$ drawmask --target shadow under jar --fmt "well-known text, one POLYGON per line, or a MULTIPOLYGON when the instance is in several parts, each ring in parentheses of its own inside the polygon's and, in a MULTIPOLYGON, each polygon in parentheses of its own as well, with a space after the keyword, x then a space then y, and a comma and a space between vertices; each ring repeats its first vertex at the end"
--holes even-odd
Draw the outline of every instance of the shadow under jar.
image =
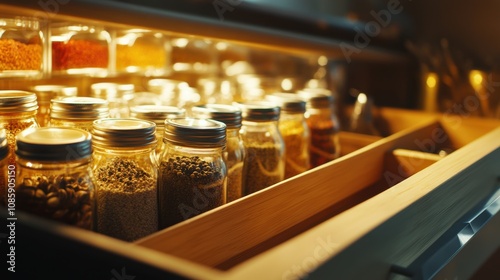
POLYGON ((90 230, 93 229, 93 223, 94 219, 93 212, 94 186, 90 168, 90 163, 92 150, 91 145, 91 134, 80 129, 62 128, 48 128, 31 128, 24 131, 17 136, 16 141, 17 168, 16 173, 16 205, 19 210, 56 221, 90 230))
POLYGON ((227 168, 223 158, 222 152, 226 142, 226 125, 221 122, 206 119, 186 118, 178 118, 165 120, 164 140, 165 145, 160 158, 158 186, 159 190, 159 225, 160 229, 166 228, 203 213, 216 208, 226 203, 227 168))

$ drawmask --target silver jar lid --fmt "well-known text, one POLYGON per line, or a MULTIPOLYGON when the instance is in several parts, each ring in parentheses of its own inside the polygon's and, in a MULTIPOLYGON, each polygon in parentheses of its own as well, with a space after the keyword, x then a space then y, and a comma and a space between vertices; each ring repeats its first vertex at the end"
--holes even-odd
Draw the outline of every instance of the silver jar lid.
POLYGON ((163 126, 166 119, 184 117, 185 115, 185 109, 172 106, 150 105, 138 105, 130 108, 130 116, 134 118, 142 119, 151 121, 155 122, 157 126, 163 126))
POLYGON ((175 119, 168 119, 165 121, 164 142, 169 142, 175 145, 209 148, 224 147, 226 142, 226 125, 223 123, 215 120, 194 118, 177 118, 175 119))
POLYGON ((195 118, 200 118, 211 119, 222 122, 230 129, 237 128, 241 127, 242 118, 242 114, 241 109, 235 106, 223 104, 206 104, 202 105, 199 105, 192 108, 191 111, 195 118))
POLYGON ((64 119, 87 120, 94 120, 109 117, 109 112, 108 101, 100 98, 86 97, 76 96, 78 97, 65 97, 53 99, 51 100, 50 113, 50 117, 54 119, 64 119))
POLYGON ((53 98, 62 97, 72 97, 77 96, 78 91, 77 87, 61 85, 36 85, 29 88, 36 93, 39 102, 50 102, 53 98))
POLYGON ((94 120, 93 124, 93 140, 96 146, 115 148, 138 147, 143 147, 155 144, 157 140, 155 135, 156 125, 154 122, 136 119, 128 119, 111 118, 107 119, 94 120))
POLYGON ((4 159, 8 154, 9 150, 8 143, 7 144, 6 130, 4 129, 0 129, 0 160, 4 159))
POLYGON ((16 136, 16 154, 21 158, 30 160, 51 161, 60 161, 65 162, 88 158, 92 155, 91 133, 78 129, 73 128, 43 127, 41 128, 28 128, 16 136))
POLYGON ((306 102, 300 98, 297 94, 291 93, 274 93, 266 96, 266 100, 270 102, 274 103, 280 107, 283 112, 292 113, 304 113, 306 110, 306 102))
POLYGON ((255 101, 251 102, 235 103, 235 105, 241 109, 242 113, 242 119, 245 121, 263 122, 270 121, 278 121, 279 119, 281 110, 280 107, 273 104, 269 102, 261 101, 255 101))
POLYGON ((38 109, 37 97, 35 93, 26 91, 12 90, 0 90, 0 113, 30 112, 34 111, 38 109))
POLYGON ((334 103, 334 98, 330 91, 310 91, 302 90, 298 92, 298 94, 305 102, 306 100, 306 107, 309 108, 315 109, 326 108, 332 107, 333 101, 334 103), (330 94, 325 94, 328 92, 330 94))

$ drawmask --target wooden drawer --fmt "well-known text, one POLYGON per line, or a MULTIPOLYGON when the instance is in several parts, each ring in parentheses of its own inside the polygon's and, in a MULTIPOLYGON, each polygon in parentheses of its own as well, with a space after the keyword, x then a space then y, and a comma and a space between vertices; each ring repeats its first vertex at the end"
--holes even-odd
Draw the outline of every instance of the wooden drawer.
MULTIPOLYGON (((385 108, 379 112, 386 122, 386 130, 390 135, 382 138, 342 133, 341 138, 345 151, 341 158, 214 210, 201 215, 132 243, 127 243, 94 233, 53 223, 20 213, 21 226, 30 247, 18 254, 29 254, 34 250, 44 250, 48 240, 65 247, 54 253, 59 258, 76 250, 80 252, 75 258, 93 267, 92 276, 104 274, 103 278, 112 278, 114 273, 125 273, 139 278, 154 279, 162 277, 208 279, 291 279, 303 277, 334 279, 385 279, 415 273, 412 269, 443 235, 455 227, 457 222, 491 197, 499 187, 500 135, 499 121, 455 116, 426 114, 419 112, 385 108), (440 150, 452 151, 444 157, 437 155, 440 150)), ((500 244, 500 240, 488 244, 494 249, 487 250, 461 275, 471 275, 500 244)), ((500 235, 497 213, 489 226, 500 235)), ((66 269, 72 269, 69 260, 66 269)))

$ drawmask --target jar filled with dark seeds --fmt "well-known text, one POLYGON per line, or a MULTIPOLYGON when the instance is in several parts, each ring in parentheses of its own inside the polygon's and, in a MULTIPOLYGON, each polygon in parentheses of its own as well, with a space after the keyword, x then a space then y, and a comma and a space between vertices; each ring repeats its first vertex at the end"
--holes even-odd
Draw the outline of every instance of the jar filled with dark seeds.
POLYGON ((226 203, 227 170, 222 154, 226 141, 226 124, 214 120, 191 118, 178 118, 176 119, 166 119, 165 124, 164 140, 165 145, 160 158, 158 192, 159 190, 159 223, 160 229, 168 227, 218 207, 226 203))
POLYGON ((228 172, 227 179, 227 202, 231 202, 242 197, 242 176, 245 153, 245 149, 239 131, 241 127, 242 118, 241 110, 235 106, 220 104, 207 104, 205 105, 200 105, 192 108, 192 116, 199 118, 207 118, 222 122, 227 125, 226 132, 226 148, 223 153, 228 172))
POLYGON ((294 93, 274 93, 266 96, 266 99, 281 107, 281 112, 278 124, 279 129, 284 141, 286 153, 285 158, 285 179, 292 177, 310 169, 310 161, 309 150, 310 136, 309 129, 305 120, 306 102, 302 100, 294 93))
POLYGON ((94 148, 92 168, 96 184, 96 231, 100 233, 126 241, 134 241, 158 230, 157 176, 157 168, 155 150, 156 145, 155 126, 154 122, 136 119, 103 119, 94 121, 93 128, 93 137, 94 148))
POLYGON ((99 119, 107 118, 109 115, 108 101, 98 98, 76 96, 78 97, 67 97, 51 99, 50 118, 48 125, 50 127, 68 127, 79 128, 89 132, 91 132, 93 127, 93 121, 99 119))
POLYGON ((16 206, 19 210, 56 221, 86 229, 92 230, 94 218, 93 213, 94 185, 90 168, 91 152, 92 154, 91 134, 80 129, 62 128, 30 128, 20 133, 16 139, 17 147, 16 152, 18 164, 16 172, 16 206))
POLYGON ((305 115, 307 124, 310 130, 311 137, 310 148, 310 156, 311 168, 319 166, 337 158, 340 156, 340 144, 339 139, 340 125, 336 114, 334 110, 335 106, 333 94, 329 91, 320 91, 304 90, 298 92, 299 96, 306 102, 306 111, 305 115))
POLYGON ((242 126, 240 132, 245 147, 246 155, 243 167, 243 194, 247 195, 264 189, 283 180, 285 175, 285 145, 281 134, 278 127, 278 123, 280 116, 280 107, 268 102, 246 102, 236 104, 242 111, 242 126))
MULTIPOLYGON (((38 107, 36 94, 31 92, 12 90, 0 90, 0 129, 5 129, 8 148, 7 165, 16 165, 16 159, 14 154, 16 142, 15 138, 19 133, 28 128, 35 127, 40 127, 36 119, 36 115, 38 107)), ((0 195, 5 194, 6 190, 5 186, 0 185, 0 195)), ((0 201, 0 205, 4 205, 5 201, 4 196, 0 201)))
POLYGON ((158 157, 163 146, 163 137, 165 120, 171 118, 176 118, 185 117, 185 109, 173 106, 151 105, 137 105, 130 108, 130 117, 140 119, 151 121, 156 123, 156 129, 157 145, 155 151, 158 157))

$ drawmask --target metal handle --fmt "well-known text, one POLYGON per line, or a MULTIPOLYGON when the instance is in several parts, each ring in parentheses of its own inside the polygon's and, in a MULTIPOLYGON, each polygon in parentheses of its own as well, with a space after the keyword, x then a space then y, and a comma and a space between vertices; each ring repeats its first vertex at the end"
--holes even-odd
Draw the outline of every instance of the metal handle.
POLYGON ((500 184, 496 190, 486 201, 481 203, 460 219, 446 232, 435 242, 431 246, 430 248, 415 260, 412 264, 407 267, 396 266, 392 266, 391 271, 393 274, 393 279, 409 278, 414 279, 430 279, 438 273, 443 268, 461 251, 471 238, 477 234, 496 214, 500 212, 500 184))

